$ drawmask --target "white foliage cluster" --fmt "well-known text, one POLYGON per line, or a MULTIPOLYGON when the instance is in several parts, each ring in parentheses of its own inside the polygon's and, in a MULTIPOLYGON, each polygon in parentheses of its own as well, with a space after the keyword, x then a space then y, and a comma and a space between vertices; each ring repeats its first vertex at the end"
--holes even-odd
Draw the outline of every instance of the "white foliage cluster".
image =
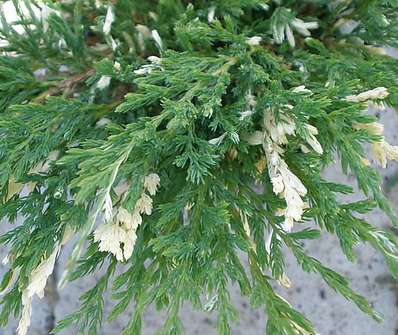
MULTIPOLYGON (((44 2, 38 1, 33 4, 31 4, 29 8, 23 0, 20 0, 16 3, 18 4, 17 9, 12 0, 8 0, 0 5, 0 10, 4 16, 7 24, 12 25, 12 27, 17 33, 21 35, 25 33, 25 27, 21 24, 17 23, 23 18, 21 17, 30 18, 32 13, 37 20, 42 21, 44 31, 48 29, 48 25, 47 21, 51 14, 58 14, 58 12, 45 4, 44 2)), ((0 40, 0 47, 8 46, 8 42, 4 40, 0 40)), ((0 21, 0 28, 2 28, 2 24, 0 21)), ((30 28, 34 29, 34 25, 30 28)))
POLYGON ((41 299, 44 295, 44 290, 48 279, 52 273, 54 269, 56 259, 60 249, 60 247, 55 248, 50 257, 43 261, 32 273, 30 277, 28 286, 22 293, 22 303, 23 307, 22 314, 18 327, 17 332, 18 335, 25 335, 30 325, 30 322, 32 310, 32 300, 35 294, 41 299))
POLYGON ((137 237, 136 233, 138 228, 142 222, 142 215, 152 215, 153 203, 152 199, 146 192, 146 191, 152 196, 154 196, 160 183, 160 179, 158 175, 153 173, 145 177, 144 182, 144 189, 140 197, 136 203, 133 213, 131 213, 123 207, 119 207, 115 216, 113 214, 113 208, 112 203, 105 203, 105 216, 106 222, 97 228, 94 233, 94 241, 99 243, 99 250, 112 253, 118 261, 128 260, 132 255, 137 237))
MULTIPOLYGON (((373 123, 359 124, 354 127, 357 129, 364 129, 372 135, 379 136, 380 140, 372 143, 372 152, 374 159, 378 162, 381 167, 386 168, 388 160, 393 160, 398 161, 398 146, 394 146, 390 144, 385 140, 384 133, 384 125, 378 122, 371 122, 373 123)), ((389 95, 387 88, 383 87, 377 87, 377 88, 360 93, 356 95, 351 95, 346 97, 347 101, 355 103, 359 103, 376 100, 382 100, 388 97, 389 95)), ((364 162, 368 164, 366 160, 364 162)))
MULTIPOLYGON (((248 140, 251 145, 262 145, 265 153, 268 171, 273 187, 273 192, 286 200, 286 209, 281 210, 279 214, 284 216, 285 219, 282 228, 286 231, 291 231, 294 221, 301 221, 304 210, 309 206, 303 199, 307 195, 307 190, 300 180, 289 168, 283 157, 284 151, 284 147, 288 142, 287 135, 295 135, 296 125, 293 118, 283 113, 280 113, 280 120, 276 122, 273 111, 269 109, 264 112, 263 131, 258 131, 249 136, 248 140)), ((317 153, 322 154, 323 152, 322 148, 315 136, 318 132, 314 126, 307 124, 306 126, 309 132, 307 142, 317 153)), ((288 110, 293 106, 287 106, 288 110)))
POLYGON ((26 335, 31 322, 32 306, 32 300, 35 295, 42 299, 44 295, 44 292, 48 278, 50 277, 54 270, 55 263, 62 246, 68 242, 73 235, 73 231, 71 229, 67 229, 64 234, 61 242, 54 249, 49 257, 43 260, 29 276, 29 282, 26 288, 22 292, 22 313, 17 330, 17 335, 26 335))
POLYGON ((364 102, 370 100, 385 99, 389 94, 387 88, 383 87, 377 87, 377 88, 363 92, 357 95, 351 95, 346 97, 346 100, 350 102, 364 102))
POLYGON ((381 167, 386 168, 388 160, 393 160, 398 161, 398 146, 394 146, 390 144, 385 140, 384 133, 384 128, 383 124, 376 122, 365 124, 360 124, 355 127, 358 129, 365 129, 371 134, 376 136, 380 136, 380 140, 372 143, 372 153, 375 160, 379 163, 381 167))
POLYGON ((286 39, 291 47, 294 48, 296 43, 293 31, 295 31, 302 35, 302 36, 307 37, 311 36, 310 30, 317 29, 319 26, 317 22, 306 22, 298 18, 294 18, 294 19, 284 23, 280 23, 276 24, 273 28, 273 35, 274 39, 277 44, 282 44, 284 41, 286 39))
POLYGON ((138 69, 133 72, 137 75, 145 75, 151 73, 154 69, 161 68, 161 58, 160 58, 156 56, 149 56, 148 58, 149 64, 146 64, 142 66, 138 69))

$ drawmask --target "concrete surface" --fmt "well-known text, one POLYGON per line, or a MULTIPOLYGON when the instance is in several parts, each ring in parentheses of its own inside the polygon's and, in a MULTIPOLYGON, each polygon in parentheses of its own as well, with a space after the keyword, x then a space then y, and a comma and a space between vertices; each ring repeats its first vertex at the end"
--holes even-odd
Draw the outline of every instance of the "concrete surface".
MULTIPOLYGON (((287 273, 293 283, 290 289, 278 289, 294 306, 312 320, 321 335, 398 335, 398 285, 391 279, 380 255, 368 246, 358 247, 358 263, 351 264, 344 257, 334 236, 326 235, 320 240, 305 243, 307 252, 324 262, 328 266, 350 278, 353 287, 360 293, 367 296, 376 309, 384 315, 385 319, 384 323, 378 324, 360 312, 352 303, 348 302, 330 289, 317 276, 305 274, 299 269, 290 255, 286 255, 287 273)), ((54 319, 59 319, 78 308, 78 297, 85 291, 93 286, 94 280, 101 275, 97 274, 92 277, 68 285, 63 290, 56 292, 58 300, 54 301, 52 293, 41 301, 35 300, 31 327, 28 335, 46 335, 54 319)), ((231 295, 240 313, 240 321, 233 326, 233 335, 257 335, 264 334, 266 319, 262 311, 251 309, 246 299, 241 298, 237 287, 231 287, 231 295)), ((210 314, 194 312, 189 306, 185 306, 181 314, 187 335, 202 334, 214 334, 215 316, 210 314)), ((397 145, 398 116, 392 111, 380 112, 380 118, 386 129, 386 136, 390 143, 397 145)), ((164 318, 164 313, 160 313, 151 307, 145 314, 143 335, 154 334, 160 327, 164 318)), ((113 335, 119 334, 128 321, 132 309, 112 324, 105 324, 100 334, 113 335)), ((355 179, 351 176, 342 176, 338 168, 332 167, 324 172, 329 180, 345 182, 355 185, 355 179)), ((390 227, 388 219, 379 213, 373 213, 367 217, 374 224, 381 227, 390 227)), ((390 163, 388 168, 382 172, 386 183, 391 176, 398 174, 398 163, 390 163)), ((0 335, 10 335, 15 333, 16 322, 12 322, 7 328, 0 330, 0 335)), ((395 209, 398 210, 397 186, 390 192, 389 197, 395 209)), ((67 249, 62 255, 57 267, 57 276, 59 277, 68 255, 67 249)), ((361 199, 361 195, 357 194, 346 200, 361 199)), ((63 335, 72 335, 76 333, 72 328, 63 335)), ((0 251, 0 259, 7 253, 3 247, 0 251)), ((6 271, 5 267, 0 264, 0 275, 6 271)), ((4 232, 8 226, 4 223, 0 228, 4 232)), ((110 302, 107 298, 106 310, 110 310, 110 302)))

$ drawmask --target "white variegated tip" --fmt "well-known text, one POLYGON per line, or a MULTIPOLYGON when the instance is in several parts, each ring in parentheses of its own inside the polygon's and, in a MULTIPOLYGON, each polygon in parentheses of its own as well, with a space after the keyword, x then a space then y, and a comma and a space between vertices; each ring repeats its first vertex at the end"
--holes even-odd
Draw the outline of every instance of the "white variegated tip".
POLYGON ((105 194, 104 204, 103 207, 105 222, 109 222, 113 217, 113 205, 111 197, 109 192, 105 194))
POLYGON ((160 65, 162 60, 160 57, 154 56, 149 56, 147 59, 153 64, 160 65))
POLYGON ((125 241, 127 236, 126 232, 119 224, 111 223, 107 223, 102 225, 94 231, 94 241, 99 243, 99 250, 105 252, 110 252, 115 256, 118 261, 123 261, 124 257, 123 255, 123 251, 120 244, 125 241))
POLYGON ((317 29, 319 26, 317 22, 304 22, 303 20, 296 18, 290 22, 290 25, 298 32, 305 37, 307 37, 311 36, 311 34, 310 30, 317 29))
POLYGON ((288 231, 292 226, 294 221, 300 221, 302 217, 304 210, 307 206, 302 197, 307 194, 307 190, 297 176, 290 171, 286 163, 279 154, 275 145, 269 145, 264 147, 268 163, 268 171, 273 187, 273 192, 277 195, 279 195, 285 199, 286 203, 286 209, 281 213, 285 218, 285 226, 282 228, 288 231))
POLYGON ((351 95, 346 97, 346 100, 350 102, 364 102, 369 100, 384 99, 389 95, 388 89, 384 87, 377 87, 377 88, 363 92, 357 95, 351 95))
MULTIPOLYGON (((111 215, 107 214, 114 220, 108 220, 94 231, 94 241, 99 243, 99 247, 100 251, 112 253, 118 261, 128 260, 132 255, 137 237, 136 232, 142 221, 141 214, 151 215, 153 206, 153 202, 150 196, 145 193, 146 189, 151 195, 155 195, 160 182, 160 178, 156 173, 152 173, 144 178, 144 189, 136 204, 133 212, 131 213, 126 209, 122 207, 118 208, 116 216, 113 219, 113 208, 111 215)), ((111 207, 109 205, 103 207, 111 207)))
POLYGON ((398 146, 394 146, 388 143, 385 139, 383 135, 384 131, 384 127, 383 124, 376 122, 364 124, 359 124, 355 126, 355 129, 363 129, 367 130, 370 134, 380 136, 380 140, 372 143, 372 154, 375 160, 381 167, 386 168, 387 166, 388 160, 393 160, 398 161, 398 146))
POLYGON ((137 75, 145 75, 151 73, 153 69, 153 67, 146 65, 145 65, 140 68, 136 70, 134 70, 134 73, 137 75))
POLYGON ((378 122, 372 122, 370 123, 362 124, 358 124, 353 127, 356 129, 363 129, 367 131, 371 134, 373 135, 382 136, 384 132, 384 125, 378 122))
POLYGON ((27 293, 25 289, 22 294, 22 307, 23 305, 22 313, 18 326, 17 331, 17 335, 26 335, 31 322, 32 304, 32 298, 29 298, 27 293))
POLYGON ((302 85, 297 87, 296 87, 291 91, 295 93, 306 94, 312 94, 312 91, 306 88, 306 86, 302 85))
POLYGON ((108 6, 108 7, 104 23, 103 28, 103 32, 105 35, 109 35, 110 34, 112 25, 115 19, 114 10, 112 6, 108 6))
POLYGON ((104 75, 102 76, 101 76, 96 85, 96 88, 100 90, 103 90, 109 87, 111 81, 111 77, 109 76, 104 75))
POLYGON ((212 23, 214 21, 216 8, 217 7, 213 6, 209 8, 208 14, 207 18, 209 23, 212 23))
POLYGON ((253 115, 254 113, 254 111, 252 110, 244 110, 246 111, 242 111, 240 114, 240 118, 238 119, 243 120, 244 120, 244 119, 253 115))
POLYGON ((150 215, 152 214, 153 202, 152 200, 147 194, 143 193, 136 203, 136 209, 142 214, 150 215))
POLYGON ((303 20, 296 18, 291 21, 291 25, 295 28, 297 29, 308 30, 317 29, 319 26, 320 25, 316 22, 304 22, 303 20))
MULTIPOLYGON (((8 0, 3 3, 0 7, 0 9, 4 15, 5 20, 7 24, 11 25, 16 32, 21 35, 25 33, 25 27, 18 22, 21 20, 20 13, 26 18, 31 18, 33 13, 34 17, 42 22, 44 31, 47 31, 48 27, 48 20, 51 14, 59 15, 59 12, 46 5, 43 1, 38 1, 34 3, 31 2, 29 7, 23 0, 16 1, 20 11, 19 14, 17 10, 12 0, 8 0)), ((0 40, 0 44, 5 46, 8 45, 8 42, 4 40, 0 40)), ((0 22, 0 28, 2 28, 2 22, 0 22)), ((34 28, 33 26, 29 28, 34 28)))
POLYGON ((255 132, 249 135, 245 138, 247 142, 251 145, 258 145, 263 144, 265 133, 261 131, 255 131, 255 132))
POLYGON ((35 294, 42 298, 44 294, 44 291, 48 277, 51 275, 54 269, 55 262, 59 252, 60 248, 59 246, 53 250, 52 254, 37 267, 31 274, 28 287, 26 288, 29 297, 33 297, 35 294))
POLYGON ((251 46, 256 46, 260 45, 261 41, 262 41, 262 37, 258 36, 255 36, 251 37, 246 40, 247 44, 249 44, 251 46))
POLYGON ((307 124, 306 127, 308 131, 308 135, 306 139, 308 144, 311 146, 314 151, 321 155, 323 154, 323 149, 321 145, 318 141, 315 135, 318 135, 318 129, 315 127, 309 124, 307 124))
POLYGON ((228 133, 225 133, 220 136, 212 139, 208 141, 210 144, 215 145, 217 146, 221 144, 225 138, 227 134, 228 133))
POLYGON ((147 58, 150 63, 151 64, 146 64, 142 66, 138 69, 133 72, 137 75, 143 75, 150 74, 154 69, 159 68, 161 69, 161 65, 162 59, 156 56, 150 56, 147 58))
POLYGON ((119 62, 115 61, 114 66, 114 68, 118 73, 121 69, 121 64, 119 62))
POLYGON ((44 290, 48 279, 54 270, 55 262, 57 258, 60 248, 60 246, 57 246, 49 257, 40 263, 38 267, 33 271, 29 277, 29 282, 27 287, 23 290, 22 295, 22 314, 17 330, 17 335, 26 335, 31 322, 30 320, 32 311, 32 300, 34 295, 37 295, 41 299, 44 295, 44 290))
POLYGON ((383 140, 384 141, 378 142, 376 142, 372 144, 372 153, 374 157, 374 159, 378 162, 381 167, 386 168, 387 166, 388 160, 393 160, 398 161, 398 146, 394 146, 383 140))
POLYGON ((107 118, 102 118, 96 122, 96 128, 101 128, 105 126, 110 123, 111 123, 111 120, 107 118))
POLYGON ((285 36, 285 25, 283 24, 278 24, 273 30, 273 36, 276 44, 282 44, 284 40, 285 36))
POLYGON ((152 173, 150 174, 144 178, 144 188, 148 191, 151 196, 153 196, 156 194, 157 190, 158 187, 160 183, 160 179, 159 175, 155 173, 152 173))
POLYGON ((285 28, 285 32, 287 40, 290 46, 293 48, 295 47, 295 40, 292 30, 289 25, 286 25, 285 28))
POLYGON ((152 30, 151 34, 156 44, 160 51, 161 50, 163 49, 162 40, 157 30, 152 30))

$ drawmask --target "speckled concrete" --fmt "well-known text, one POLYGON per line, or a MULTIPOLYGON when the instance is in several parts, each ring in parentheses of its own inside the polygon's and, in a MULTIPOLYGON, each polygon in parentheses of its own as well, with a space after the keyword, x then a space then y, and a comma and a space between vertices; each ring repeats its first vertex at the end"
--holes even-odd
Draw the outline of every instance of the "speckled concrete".
MULTIPOLYGON (((392 280, 380 255, 368 246, 358 247, 358 263, 349 263, 342 253, 335 236, 325 235, 320 240, 306 242, 305 247, 309 254, 321 260, 326 265, 340 272, 350 279, 353 287, 360 293, 368 297, 375 308, 385 316, 385 323, 379 324, 364 315, 353 305, 327 287, 318 276, 305 274, 299 269, 291 255, 286 253, 287 273, 292 282, 291 288, 276 288, 285 297, 299 310, 312 320, 321 335, 398 335, 398 285, 392 280)), ((95 278, 99 278, 99 273, 90 278, 69 284, 62 290, 58 292, 59 297, 52 307, 49 301, 54 301, 52 297, 34 303, 32 326, 29 331, 30 335, 41 335, 48 334, 47 330, 53 316, 58 320, 78 307, 78 297, 93 285, 95 278)), ((231 296, 240 313, 240 321, 233 326, 233 335, 257 335, 264 334, 266 320, 263 311, 251 309, 246 299, 241 298, 237 287, 231 287, 231 296)), ((215 321, 214 315, 196 312, 185 305, 181 314, 188 335, 201 334, 216 334, 214 329, 215 321)), ((398 144, 398 116, 392 111, 380 112, 381 122, 385 124, 387 139, 394 144, 398 144)), ((161 326, 164 319, 164 313, 160 313, 151 306, 145 314, 143 335, 154 334, 161 326)), ((99 334, 114 335, 119 334, 128 321, 132 310, 127 313, 110 325, 106 323, 99 334)), ((332 167, 325 172, 325 176, 330 180, 350 183, 355 186, 355 179, 351 176, 342 176, 338 167, 332 167)), ((375 225, 386 228, 390 227, 388 218, 376 212, 366 217, 375 225)), ((386 184, 391 176, 398 174, 398 163, 390 163, 389 167, 382 172, 386 184)), ((59 276, 71 249, 67 248, 62 254, 57 267, 57 276, 59 276)), ((388 195, 395 209, 398 210, 398 188, 394 187, 388 195)), ((0 331, 0 335, 10 335, 15 333, 16 322, 12 322, 7 328, 0 331)), ((356 200, 361 198, 360 193, 346 199, 356 200)), ((76 331, 69 329, 63 335, 73 335, 76 331)), ((110 310, 110 301, 106 298, 106 311, 110 310)), ((0 273, 5 273, 6 267, 0 264, 0 273)), ((7 253, 3 247, 0 251, 1 258, 7 253)), ((7 225, 3 224, 0 229, 5 232, 7 225)))

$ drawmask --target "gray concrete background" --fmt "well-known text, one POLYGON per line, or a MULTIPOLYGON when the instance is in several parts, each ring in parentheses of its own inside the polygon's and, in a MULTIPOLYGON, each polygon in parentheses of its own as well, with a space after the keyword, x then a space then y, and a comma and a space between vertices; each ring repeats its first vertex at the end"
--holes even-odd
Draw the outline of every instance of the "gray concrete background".
MULTIPOLYGON (((380 255, 368 246, 358 247, 358 263, 349 263, 342 253, 335 236, 325 235, 320 240, 307 242, 305 246, 309 254, 321 260, 326 265, 347 276, 356 290, 367 297, 378 311, 384 315, 385 319, 384 323, 378 324, 363 314, 353 305, 327 287, 318 276, 303 273, 290 255, 286 254, 287 273, 292 282, 291 288, 278 288, 281 294, 288 299, 290 303, 312 320, 321 335, 398 335, 398 285, 392 279, 380 255)), ((48 334, 48 330, 55 320, 59 320, 78 307, 78 297, 93 285, 100 274, 69 284, 62 290, 48 294, 43 300, 34 300, 32 324, 28 335, 41 335, 48 334)), ((237 287, 231 287, 231 296, 240 313, 240 321, 233 326, 233 335, 256 335, 265 334, 265 317, 263 311, 252 309, 245 298, 241 298, 237 287)), ((215 315, 196 312, 185 305, 181 314, 187 335, 202 334, 215 334, 215 315)), ((398 116, 392 111, 381 111, 380 120, 385 126, 386 137, 390 143, 398 145, 397 131, 398 127, 398 116)), ((146 311, 144 318, 144 335, 154 334, 161 326, 164 319, 164 313, 160 313, 152 307, 146 311)), ((99 334, 114 335, 119 334, 128 321, 131 314, 131 309, 112 324, 105 324, 99 334)), ((349 183, 355 186, 355 177, 342 175, 339 168, 335 166, 325 171, 325 176, 330 180, 349 183)), ((366 217, 372 224, 386 228, 391 227, 387 218, 376 212, 366 217)), ((385 183, 393 176, 398 174, 398 163, 390 162, 388 168, 382 171, 385 183)), ((67 247, 57 264, 56 277, 60 276, 69 253, 67 247)), ((17 322, 13 320, 7 328, 0 330, 0 335, 8 335, 15 334, 17 322)), ((398 210, 398 189, 396 186, 388 196, 396 210, 398 210)), ((347 200, 357 200, 362 197, 359 193, 347 198, 347 200)), ((66 335, 76 334, 72 328, 61 334, 66 335)), ((7 230, 7 223, 1 223, 0 232, 7 230)), ((106 311, 110 310, 111 302, 106 298, 106 311)), ((0 275, 6 271, 6 267, 0 264, 0 275)), ((3 247, 0 251, 0 258, 4 257, 6 251, 3 247)))

